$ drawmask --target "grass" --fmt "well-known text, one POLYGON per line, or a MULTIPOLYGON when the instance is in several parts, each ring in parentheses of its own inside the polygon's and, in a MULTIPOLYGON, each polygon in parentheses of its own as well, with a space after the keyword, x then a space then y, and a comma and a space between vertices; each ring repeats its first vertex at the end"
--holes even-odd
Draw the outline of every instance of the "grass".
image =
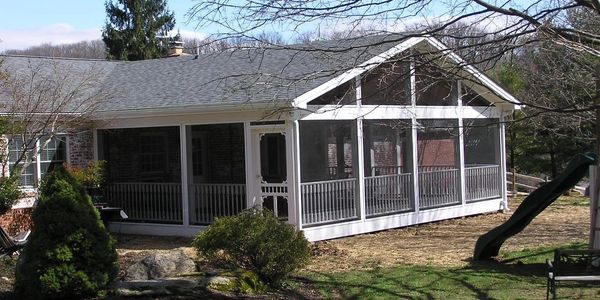
MULTIPOLYGON (((544 247, 536 249, 526 249, 521 251, 501 253, 501 262, 474 262, 470 266, 462 268, 448 268, 428 266, 399 266, 388 268, 377 268, 367 271, 356 271, 332 274, 309 273, 295 279, 309 284, 316 288, 323 297, 328 298, 359 299, 387 299, 391 298, 408 299, 543 299, 546 295, 546 269, 545 260, 552 257, 554 248, 544 247)), ((571 284, 561 284, 558 289, 558 296, 562 299, 589 299, 600 298, 600 288, 594 286, 571 284)), ((570 248, 585 248, 584 243, 565 245, 570 248)))

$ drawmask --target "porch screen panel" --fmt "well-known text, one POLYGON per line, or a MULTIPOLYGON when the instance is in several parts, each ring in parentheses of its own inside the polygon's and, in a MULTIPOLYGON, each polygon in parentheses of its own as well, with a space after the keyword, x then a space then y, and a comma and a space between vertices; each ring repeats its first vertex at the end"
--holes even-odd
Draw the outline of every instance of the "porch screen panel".
POLYGON ((470 202, 492 198, 497 198, 501 196, 501 182, 499 124, 499 119, 466 119, 463 121, 464 127, 464 145, 466 201, 470 202))
POLYGON ((355 80, 349 80, 348 82, 344 83, 319 97, 309 102, 309 105, 356 105, 356 95, 355 80))
POLYGON ((154 127, 152 128, 142 128, 99 130, 99 158, 106 161, 107 177, 104 199, 109 205, 123 208, 129 217, 127 221, 162 223, 182 223, 181 189, 181 158, 179 134, 179 127, 154 127))
POLYGON ((366 210, 367 217, 396 213, 413 209, 414 203, 411 199, 411 182, 412 174, 410 164, 410 141, 409 136, 411 120, 363 120, 364 149, 364 163, 366 210))
POLYGON ((460 174, 459 165, 459 159, 458 124, 457 120, 428 119, 430 120, 418 120, 419 125, 417 137, 418 176, 419 184, 419 207, 423 209, 458 204, 461 202, 459 198, 459 178, 460 174))
POLYGON ((355 121, 300 121, 300 149, 301 181, 302 223, 306 226, 345 221, 358 218, 358 206, 356 196, 356 180, 353 168, 354 154, 356 146, 356 134, 355 121))
POLYGON ((457 104, 457 93, 455 84, 456 80, 451 77, 451 72, 442 68, 432 61, 427 58, 420 59, 417 59, 415 65, 416 89, 416 104, 420 106, 452 106, 457 104))
POLYGON ((398 57, 396 60, 379 65, 364 76, 361 83, 362 98, 361 99, 363 105, 411 105, 410 92, 410 75, 409 62, 398 57))
POLYGON ((234 215, 246 208, 246 188, 244 130, 243 122, 233 124, 217 124, 188 126, 188 139, 187 144, 188 162, 189 198, 190 224, 209 224, 217 217, 234 215))

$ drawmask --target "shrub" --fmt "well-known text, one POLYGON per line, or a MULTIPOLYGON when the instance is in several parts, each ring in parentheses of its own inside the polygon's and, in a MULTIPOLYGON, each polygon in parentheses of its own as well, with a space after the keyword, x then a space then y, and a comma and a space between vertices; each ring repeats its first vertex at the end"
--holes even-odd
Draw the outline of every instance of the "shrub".
POLYGON ((6 177, 0 177, 0 215, 6 213, 13 205, 18 199, 22 197, 21 191, 19 187, 18 176, 14 175, 6 177))
POLYGON ((100 220, 98 212, 93 206, 83 187, 67 172, 60 168, 50 174, 42 185, 38 205, 32 215, 33 227, 30 239, 19 259, 16 272, 15 291, 20 299, 73 299, 98 296, 104 292, 115 278, 118 270, 117 257, 113 241, 100 220))
POLYGON ((265 283, 272 287, 278 287, 290 273, 306 264, 310 256, 309 243, 305 238, 302 232, 296 231, 294 227, 279 220, 268 210, 248 209, 235 216, 219 218, 205 230, 197 235, 193 243, 200 255, 212 262, 222 264, 232 269, 240 268, 254 272, 265 283))
POLYGON ((97 188, 101 186, 104 182, 105 178, 105 161, 91 161, 84 167, 65 165, 66 170, 82 185, 87 188, 97 188))

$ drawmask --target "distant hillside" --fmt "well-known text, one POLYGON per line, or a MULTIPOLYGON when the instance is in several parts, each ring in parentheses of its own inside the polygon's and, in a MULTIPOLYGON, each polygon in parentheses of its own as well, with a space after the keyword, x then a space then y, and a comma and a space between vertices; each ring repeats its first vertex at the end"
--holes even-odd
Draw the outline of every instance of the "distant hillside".
POLYGON ((104 42, 101 40, 94 40, 92 41, 85 41, 69 44, 51 45, 53 44, 42 44, 37 46, 33 46, 23 50, 18 50, 14 49, 10 50, 6 50, 2 53, 10 55, 29 55, 33 56, 56 57, 81 58, 96 59, 102 59, 106 58, 106 52, 104 42))

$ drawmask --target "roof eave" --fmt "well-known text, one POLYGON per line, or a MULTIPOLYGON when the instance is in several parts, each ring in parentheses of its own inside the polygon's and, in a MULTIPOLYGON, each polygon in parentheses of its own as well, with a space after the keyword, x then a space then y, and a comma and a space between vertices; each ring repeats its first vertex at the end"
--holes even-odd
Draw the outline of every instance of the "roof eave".
POLYGON ((170 107, 144 108, 136 109, 101 111, 95 112, 92 117, 93 120, 120 119, 132 118, 149 117, 188 115, 210 113, 235 112, 243 112, 270 109, 275 109, 289 107, 289 102, 285 101, 272 101, 270 102, 256 102, 252 103, 248 102, 241 104, 205 104, 170 107))

